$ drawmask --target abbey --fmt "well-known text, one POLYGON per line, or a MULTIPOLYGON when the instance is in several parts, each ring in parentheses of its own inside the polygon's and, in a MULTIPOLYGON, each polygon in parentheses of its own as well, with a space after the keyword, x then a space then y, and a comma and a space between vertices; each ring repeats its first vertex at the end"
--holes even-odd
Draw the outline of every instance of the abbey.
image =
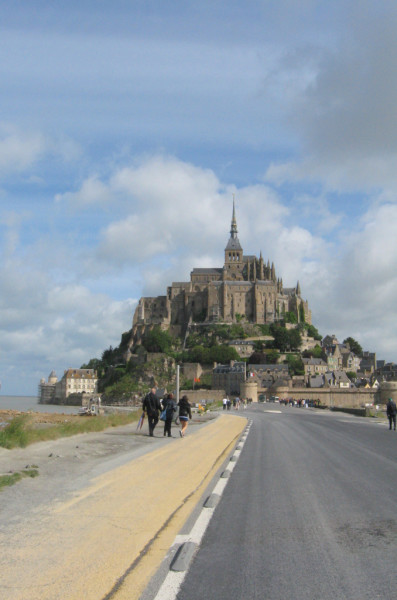
POLYGON ((282 279, 277 278, 274 265, 264 261, 261 252, 259 258, 253 255, 244 255, 238 236, 234 201, 230 235, 224 253, 224 266, 217 268, 194 268, 191 273, 189 282, 175 282, 167 288, 167 294, 163 296, 141 298, 134 314, 133 325, 134 330, 157 324, 163 327, 170 327, 174 335, 183 335, 188 324, 192 322, 217 322, 230 323, 240 321, 259 324, 272 323, 283 319, 286 312, 294 312, 298 322, 303 320, 311 325, 311 313, 307 301, 302 300, 299 282, 292 288, 284 288, 282 279))

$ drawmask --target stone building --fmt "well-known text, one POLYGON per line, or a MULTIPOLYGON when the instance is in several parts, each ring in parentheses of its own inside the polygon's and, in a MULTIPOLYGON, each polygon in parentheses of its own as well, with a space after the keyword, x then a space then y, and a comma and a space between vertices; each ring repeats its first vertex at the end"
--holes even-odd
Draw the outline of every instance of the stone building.
POLYGON ((225 390, 226 394, 238 396, 240 393, 241 384, 246 383, 246 362, 239 362, 231 361, 230 365, 218 365, 213 369, 212 376, 212 389, 217 390, 225 390))
POLYGON ((45 377, 40 380, 38 393, 38 397, 39 403, 46 404, 50 404, 54 401, 55 397, 56 390, 56 386, 58 379, 54 370, 50 374, 46 383, 45 377))
POLYGON ((56 397, 58 401, 66 400, 71 394, 93 394, 97 393, 97 385, 98 379, 96 370, 90 369, 76 369, 70 368, 65 371, 63 377, 56 385, 56 397))
POLYGON ((247 368, 248 371, 247 376, 247 380, 258 383, 258 388, 262 393, 279 381, 290 380, 288 364, 249 364, 247 368))
POLYGON ((167 288, 167 293, 163 296, 141 298, 135 311, 133 321, 133 336, 137 341, 147 326, 158 325, 170 329, 176 335, 183 336, 190 322, 223 322, 230 323, 242 321, 259 324, 272 323, 281 320, 286 312, 294 312, 298 322, 303 320, 311 325, 311 313, 307 301, 302 299, 299 281, 295 287, 289 288, 284 287, 282 279, 277 277, 274 265, 264 261, 261 252, 259 258, 253 255, 244 255, 238 236, 234 202, 233 207, 230 235, 224 251, 224 265, 218 268, 194 268, 191 273, 189 282, 175 282, 167 288))
POLYGON ((328 366, 326 362, 321 359, 315 358, 303 358, 302 360, 304 367, 304 373, 306 384, 308 384, 309 380, 313 377, 320 376, 324 375, 328 370, 328 366))

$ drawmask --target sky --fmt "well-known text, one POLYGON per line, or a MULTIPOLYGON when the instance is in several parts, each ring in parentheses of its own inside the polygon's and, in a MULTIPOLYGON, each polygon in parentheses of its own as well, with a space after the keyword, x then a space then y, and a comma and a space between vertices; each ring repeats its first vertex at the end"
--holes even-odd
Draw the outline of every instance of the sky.
POLYGON ((16 0, 0 4, 0 375, 2 395, 36 395, 39 381, 54 369, 59 378, 67 368, 78 367, 120 342, 121 334, 131 328, 134 310, 140 296, 163 295, 172 281, 189 281, 192 267, 223 266, 235 195, 238 235, 245 254, 261 254, 274 265, 286 288, 300 283, 303 298, 309 300, 313 323, 322 335, 335 334, 340 341, 350 336, 381 359, 397 362, 397 36, 397 4, 388 0, 299 0, 133 0, 16 0))

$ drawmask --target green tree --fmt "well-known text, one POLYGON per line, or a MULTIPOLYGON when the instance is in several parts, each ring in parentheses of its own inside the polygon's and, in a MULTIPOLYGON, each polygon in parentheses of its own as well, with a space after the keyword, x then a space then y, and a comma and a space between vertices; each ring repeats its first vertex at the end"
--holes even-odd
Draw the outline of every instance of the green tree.
POLYGON ((137 385, 135 381, 128 375, 124 375, 120 380, 105 388, 105 392, 106 396, 106 400, 110 402, 115 402, 129 399, 137 390, 137 385))
POLYGON ((250 364, 267 364, 268 358, 267 354, 263 352, 255 352, 249 357, 248 362, 250 364))
POLYGON ((347 337, 343 342, 343 344, 348 344, 350 348, 351 351, 359 357, 362 357, 363 351, 361 345, 353 338, 351 337, 347 337))
POLYGON ((211 348, 210 351, 210 362, 215 362, 224 364, 228 363, 232 360, 241 361, 240 357, 235 348, 227 345, 219 345, 211 348))
POLYGON ((284 361, 288 364, 289 370, 289 372, 291 376, 296 375, 304 375, 304 366, 300 356, 294 355, 289 353, 286 357, 286 361, 284 361))
POLYGON ((265 353, 266 355, 266 359, 268 364, 275 364, 278 362, 280 355, 278 351, 274 349, 270 349, 265 353))
POLYGON ((274 338, 273 346, 278 349, 282 352, 285 352, 290 346, 290 341, 287 329, 278 325, 274 326, 272 324, 271 330, 271 334, 274 338))
POLYGON ((170 351, 172 344, 172 339, 168 331, 163 331, 159 326, 155 326, 144 336, 143 343, 144 346, 148 352, 158 352, 167 353, 170 351))
POLYGON ((314 348, 308 349, 302 352, 302 356, 305 358, 315 358, 324 359, 326 358, 322 349, 318 344, 314 348))
POLYGON ((321 341, 322 337, 320 333, 318 331, 315 326, 311 325, 308 325, 307 328, 307 333, 309 337, 313 337, 316 341, 317 340, 321 341))
POLYGON ((295 313, 290 311, 287 311, 284 316, 284 320, 286 323, 290 323, 294 324, 297 323, 297 318, 295 313))
POLYGON ((357 373, 351 371, 347 371, 349 372, 346 372, 347 377, 352 381, 355 381, 357 378, 357 373))
POLYGON ((292 329, 288 331, 289 346, 291 350, 298 350, 302 344, 302 340, 301 335, 298 329, 292 329))

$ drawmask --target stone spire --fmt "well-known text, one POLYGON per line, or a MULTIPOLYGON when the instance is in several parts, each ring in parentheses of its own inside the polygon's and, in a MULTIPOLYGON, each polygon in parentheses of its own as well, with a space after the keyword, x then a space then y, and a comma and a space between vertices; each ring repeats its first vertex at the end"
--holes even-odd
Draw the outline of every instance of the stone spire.
POLYGON ((301 296, 301 290, 299 280, 297 283, 296 290, 296 294, 297 296, 301 296))
POLYGON ((235 209, 235 200, 233 194, 233 209, 231 225, 230 236, 228 243, 225 250, 228 251, 236 251, 241 253, 239 257, 240 262, 242 262, 242 250, 237 234, 238 233, 237 229, 237 225, 235 209))
POLYGON ((237 239, 237 232, 238 234, 237 228, 237 224, 235 212, 235 203, 234 194, 233 196, 233 209, 231 225, 231 229, 230 234, 231 234, 231 238, 236 239, 237 239))
POLYGON ((276 273, 273 261, 272 263, 271 268, 271 280, 275 282, 276 282, 276 273))

